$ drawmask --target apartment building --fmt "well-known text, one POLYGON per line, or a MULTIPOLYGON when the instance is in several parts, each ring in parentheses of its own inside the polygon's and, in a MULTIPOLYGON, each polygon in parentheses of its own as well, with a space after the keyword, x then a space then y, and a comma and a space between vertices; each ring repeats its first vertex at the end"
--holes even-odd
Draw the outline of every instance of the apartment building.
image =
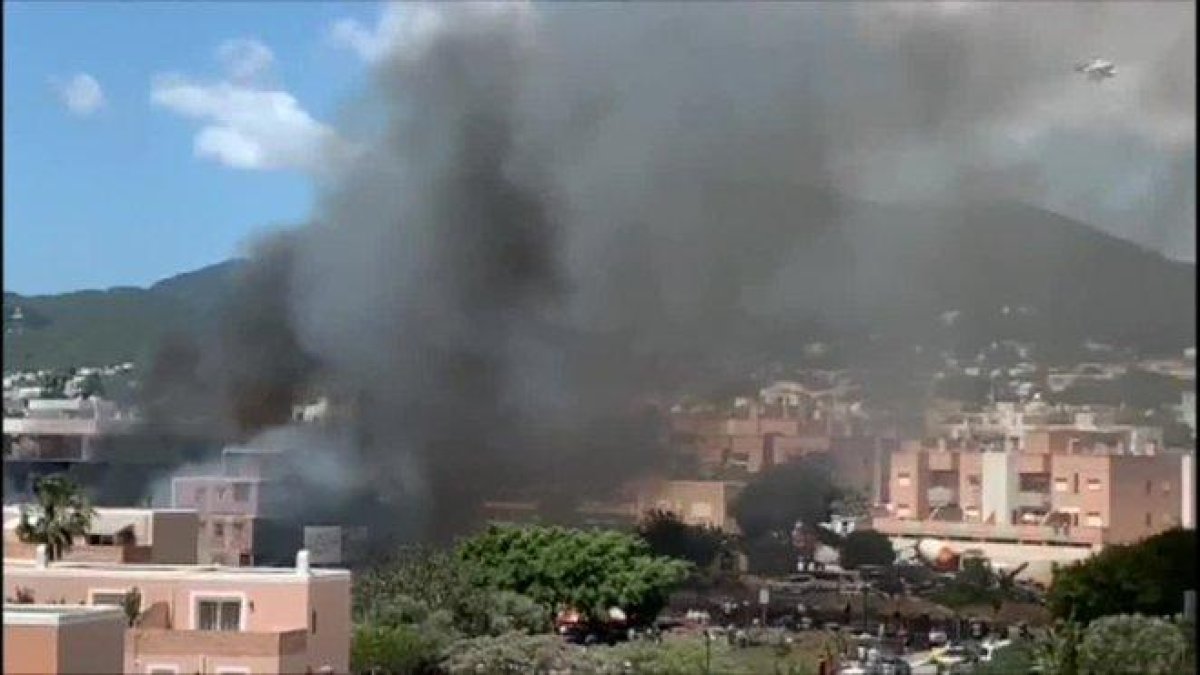
POLYGON ((223 448, 220 471, 213 475, 179 476, 172 479, 171 504, 174 508, 195 510, 198 515, 199 563, 248 566, 255 564, 256 544, 261 538, 258 531, 271 526, 265 520, 277 512, 283 486, 276 480, 281 451, 234 447, 223 448))
POLYGON ((3 610, 4 662, 3 672, 8 675, 108 675, 124 672, 124 656, 126 617, 120 608, 104 606, 84 606, 21 604, 5 603, 3 610))
MULTIPOLYGON (((1131 543, 1162 531, 1191 522, 1194 498, 1190 453, 1128 454, 1101 443, 1090 446, 1075 444, 1054 445, 1049 452, 992 449, 971 442, 942 442, 934 443, 907 443, 891 457, 889 515, 874 519, 874 528, 891 536, 898 547, 912 545, 924 538, 940 539, 953 549, 979 549, 995 559, 1009 559, 1013 564, 1030 561, 1060 563, 1083 558, 1106 545, 1131 543)), ((1032 570, 1035 575, 1048 576, 1049 567, 1032 570)))
MULTIPOLYGON (((86 562, 177 564, 196 564, 198 552, 198 516, 195 510, 171 509, 96 508, 96 515, 86 536, 77 540, 63 558, 68 561, 86 562)), ((36 546, 21 541, 16 536, 16 528, 19 523, 21 506, 5 506, 3 512, 4 558, 34 559, 36 546)))
POLYGON ((22 410, 13 415, 6 414, 3 420, 4 458, 6 463, 23 461, 86 462, 96 459, 101 436, 127 433, 136 421, 111 402, 93 398, 83 399, 34 399, 26 401, 22 410))
MULTIPOLYGON (((116 604, 136 587, 141 599, 141 610, 133 625, 124 632, 122 668, 106 671, 123 673, 242 675, 264 673, 348 673, 350 644, 350 575, 348 571, 310 568, 306 551, 299 552, 295 568, 234 568, 206 565, 156 565, 56 562, 4 559, 5 595, 31 597, 34 602, 53 600, 65 606, 116 604)), ((6 634, 9 628, 6 609, 6 634)))
POLYGON ((271 484, 257 477, 221 476, 187 476, 173 478, 171 502, 174 508, 194 510, 198 515, 198 561, 202 563, 229 565, 250 565, 254 563, 255 531, 270 499, 271 484))

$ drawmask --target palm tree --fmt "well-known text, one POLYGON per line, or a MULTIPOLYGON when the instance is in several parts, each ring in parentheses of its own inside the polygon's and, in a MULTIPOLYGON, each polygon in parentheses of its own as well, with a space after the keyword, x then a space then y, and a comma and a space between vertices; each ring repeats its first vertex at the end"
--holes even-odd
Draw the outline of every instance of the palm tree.
POLYGON ((46 544, 50 560, 58 560, 72 546, 76 537, 85 535, 96 515, 79 487, 72 481, 61 474, 39 478, 33 487, 37 503, 32 509, 22 506, 19 523, 16 529, 17 536, 24 543, 46 544), (34 511, 35 517, 31 521, 30 510, 34 511))

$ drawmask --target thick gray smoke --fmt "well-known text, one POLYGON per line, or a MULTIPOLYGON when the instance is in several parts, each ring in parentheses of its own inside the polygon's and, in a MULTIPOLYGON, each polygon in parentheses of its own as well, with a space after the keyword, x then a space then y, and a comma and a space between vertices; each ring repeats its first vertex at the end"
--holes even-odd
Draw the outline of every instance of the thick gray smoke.
MULTIPOLYGON (((315 386, 353 402, 354 442, 332 455, 355 469, 346 487, 367 489, 432 533, 448 534, 470 523, 479 499, 530 485, 565 498, 599 494, 662 461, 657 428, 641 402, 727 356, 753 353, 773 317, 802 314, 805 307, 878 302, 897 284, 896 270, 883 265, 855 271, 862 283, 852 288, 826 288, 829 252, 885 244, 849 236, 839 226, 863 217, 838 197, 843 193, 959 204, 959 195, 1015 196, 1068 205, 1095 195, 1082 187, 1050 188, 1041 176, 1062 168, 1028 150, 1042 141, 1065 152, 1108 134, 1152 173, 1165 143, 1194 148, 1194 128, 1178 130, 1179 92, 1148 62, 1130 68, 1142 111, 1125 102, 1090 110, 1103 91, 1080 80, 1070 67, 1105 46, 1087 41, 1055 44, 1047 31, 1056 7, 1044 19, 1021 18, 1029 33, 1012 30, 1014 10, 996 7, 930 18, 931 10, 807 3, 747 6, 707 5, 485 6, 450 4, 402 7, 414 25, 375 67, 370 112, 386 123, 325 196, 313 224, 270 239, 255 258, 230 316, 211 379, 223 420, 244 438, 280 423, 301 393, 315 386)), ((1187 162, 1173 159, 1169 197, 1194 203, 1187 162)), ((1182 37, 1177 49, 1194 51, 1194 38, 1182 37)), ((1164 219, 1182 213, 1160 203, 1164 219)))

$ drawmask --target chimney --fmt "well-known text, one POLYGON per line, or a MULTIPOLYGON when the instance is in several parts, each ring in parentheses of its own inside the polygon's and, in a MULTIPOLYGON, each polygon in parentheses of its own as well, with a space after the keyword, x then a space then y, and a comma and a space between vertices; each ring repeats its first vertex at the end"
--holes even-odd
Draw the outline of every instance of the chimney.
POLYGON ((308 576, 311 574, 309 557, 309 551, 306 549, 302 549, 298 551, 296 558, 296 571, 299 576, 308 576))
POLYGON ((35 561, 35 565, 37 569, 47 569, 49 562, 48 549, 46 544, 40 544, 36 546, 35 561))

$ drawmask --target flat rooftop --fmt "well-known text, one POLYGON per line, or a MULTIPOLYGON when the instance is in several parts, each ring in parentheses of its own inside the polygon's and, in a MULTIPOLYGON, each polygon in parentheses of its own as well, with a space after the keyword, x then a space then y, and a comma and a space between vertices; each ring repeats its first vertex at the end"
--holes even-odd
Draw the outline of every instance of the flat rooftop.
POLYGON ((56 626, 85 623, 111 621, 115 620, 124 623, 126 619, 123 608, 111 606, 95 606, 16 604, 5 603, 3 609, 3 624, 23 626, 56 626))
POLYGON ((300 575, 295 567, 234 567, 207 564, 201 565, 134 564, 91 562, 54 561, 44 568, 38 568, 35 560, 4 558, 3 562, 4 574, 29 571, 43 576, 80 577, 127 577, 150 580, 192 580, 197 581, 218 580, 225 581, 293 583, 315 580, 350 578, 350 570, 321 568, 310 568, 307 575, 300 575))

